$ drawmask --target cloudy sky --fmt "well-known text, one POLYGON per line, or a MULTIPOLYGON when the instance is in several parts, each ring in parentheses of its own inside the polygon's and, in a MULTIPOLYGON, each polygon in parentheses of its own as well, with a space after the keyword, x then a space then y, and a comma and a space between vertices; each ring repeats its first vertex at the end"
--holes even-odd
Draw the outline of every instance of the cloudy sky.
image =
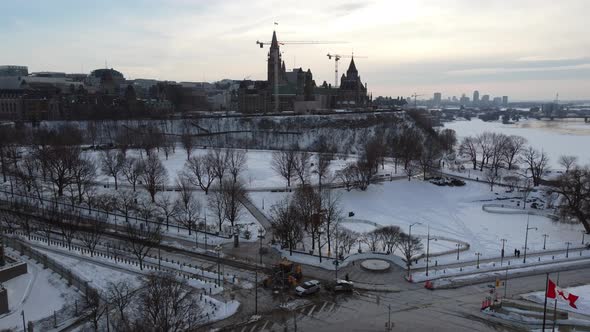
MULTIPOLYGON (((436 91, 442 92, 444 97, 466 93, 469 97, 474 89, 496 96, 509 95, 512 100, 552 99, 558 91, 561 99, 590 99, 590 35, 587 23, 590 6, 589 0, 411 0, 374 0, 364 1, 342 0, 306 0, 290 1, 252 0, 104 0, 100 1, 46 0, 0 1, 0 64, 28 65, 31 71, 87 72, 105 65, 120 70, 129 78, 151 78, 181 81, 211 81, 224 78, 243 79, 266 79, 266 51, 257 47, 256 40, 269 41, 275 27, 281 41, 341 41, 347 43, 316 45, 287 45, 281 48, 287 67, 311 68, 317 83, 334 81, 334 63, 325 56, 328 52, 366 56, 355 61, 361 76, 375 95, 409 95, 414 92, 429 95, 436 91)), ((345 70, 349 62, 343 60, 340 67, 345 70)))

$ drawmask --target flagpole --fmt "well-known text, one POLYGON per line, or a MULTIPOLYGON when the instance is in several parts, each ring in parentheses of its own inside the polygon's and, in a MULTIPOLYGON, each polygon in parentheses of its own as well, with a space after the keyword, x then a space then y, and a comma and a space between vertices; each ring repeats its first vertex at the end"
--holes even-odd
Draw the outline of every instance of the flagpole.
MULTIPOLYGON (((555 331, 556 323, 556 316, 557 299, 557 295, 555 298, 554 305, 554 309, 553 322, 552 331, 555 331)), ((558 287, 559 283, 559 277, 560 275, 558 271, 556 284, 558 287)))
POLYGON ((549 273, 547 273, 546 276, 546 281, 545 286, 546 286, 544 294, 545 299, 544 300, 544 305, 543 320, 542 331, 545 331, 546 321, 546 316, 547 298, 547 294, 549 278, 549 273))

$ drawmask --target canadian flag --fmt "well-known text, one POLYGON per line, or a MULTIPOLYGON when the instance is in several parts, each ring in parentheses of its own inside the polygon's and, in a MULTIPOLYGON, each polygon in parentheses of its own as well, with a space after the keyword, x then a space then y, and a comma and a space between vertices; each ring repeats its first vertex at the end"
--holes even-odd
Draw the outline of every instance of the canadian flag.
POLYGON ((569 302, 570 306, 577 309, 575 302, 578 300, 579 296, 574 295, 559 287, 550 279, 549 278, 546 296, 548 298, 554 299, 558 296, 569 302))

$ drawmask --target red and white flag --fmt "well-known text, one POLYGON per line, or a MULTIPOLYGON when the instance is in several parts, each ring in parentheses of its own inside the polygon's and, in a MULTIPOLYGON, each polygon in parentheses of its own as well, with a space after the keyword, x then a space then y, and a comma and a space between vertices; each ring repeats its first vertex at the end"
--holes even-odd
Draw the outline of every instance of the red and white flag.
POLYGON ((559 296, 560 297, 565 300, 568 301, 570 306, 577 309, 577 307, 575 304, 579 297, 579 296, 574 295, 559 287, 550 279, 549 278, 548 283, 546 297, 549 298, 554 299, 559 296))

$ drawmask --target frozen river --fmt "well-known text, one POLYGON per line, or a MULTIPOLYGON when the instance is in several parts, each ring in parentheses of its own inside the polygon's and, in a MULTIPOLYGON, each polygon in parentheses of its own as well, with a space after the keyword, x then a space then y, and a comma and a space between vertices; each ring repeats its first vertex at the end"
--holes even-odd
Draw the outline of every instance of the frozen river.
POLYGON ((531 145, 540 150, 544 150, 549 156, 552 167, 558 167, 557 163, 559 156, 564 154, 578 156, 580 164, 590 164, 590 123, 586 123, 582 120, 538 120, 534 119, 522 120, 513 124, 504 124, 500 121, 486 122, 475 118, 470 121, 456 121, 445 123, 445 128, 454 129, 457 133, 459 139, 466 136, 476 135, 485 131, 498 132, 508 135, 517 135, 525 137, 531 145))

